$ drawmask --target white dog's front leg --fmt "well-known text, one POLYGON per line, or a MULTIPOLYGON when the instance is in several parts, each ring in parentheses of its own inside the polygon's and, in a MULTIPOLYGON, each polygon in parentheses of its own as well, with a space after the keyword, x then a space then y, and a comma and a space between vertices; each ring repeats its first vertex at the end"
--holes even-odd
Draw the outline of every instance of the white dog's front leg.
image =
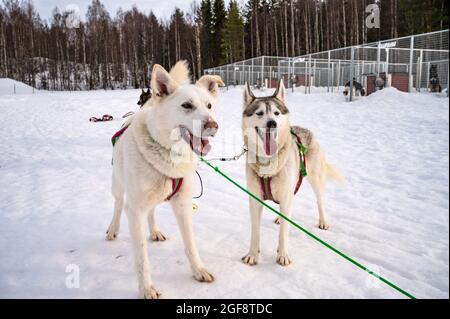
POLYGON ((260 251, 260 237, 261 217, 263 208, 262 204, 258 203, 254 199, 250 198, 250 204, 251 226, 251 237, 250 250, 248 254, 241 259, 244 263, 252 266, 257 264, 260 251))
POLYGON ((147 249, 147 245, 145 221, 146 214, 139 211, 139 210, 131 208, 126 205, 126 212, 128 217, 130 233, 131 237, 135 262, 135 267, 137 272, 140 295, 147 299, 159 299, 160 294, 152 285, 149 259, 147 249))
POLYGON ((181 194, 175 197, 171 202, 180 230, 185 246, 185 251, 191 266, 195 279, 201 282, 214 282, 214 277, 204 266, 200 258, 193 234, 192 215, 193 212, 192 207, 191 196, 186 194, 181 194))
MULTIPOLYGON (((289 266, 292 262, 289 256, 288 250, 289 224, 285 219, 282 219, 281 222, 279 237, 279 243, 277 257, 277 263, 283 266, 289 266)), ((286 217, 291 218, 292 212, 293 196, 289 196, 280 202, 280 207, 281 211, 286 217)))

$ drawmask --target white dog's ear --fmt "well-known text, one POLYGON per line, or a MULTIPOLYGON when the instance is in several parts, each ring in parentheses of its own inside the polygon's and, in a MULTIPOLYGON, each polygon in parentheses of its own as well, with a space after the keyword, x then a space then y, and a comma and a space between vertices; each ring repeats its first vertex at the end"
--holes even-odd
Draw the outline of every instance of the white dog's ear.
POLYGON ((274 95, 274 97, 278 99, 279 100, 284 103, 285 101, 285 96, 286 92, 283 79, 280 79, 277 90, 276 91, 274 95))
POLYGON ((225 85, 221 77, 216 75, 206 75, 202 77, 196 82, 196 86, 205 88, 212 96, 216 97, 219 91, 218 88, 221 87, 225 86, 225 85))
POLYGON ((255 99, 255 97, 251 90, 250 86, 247 82, 245 86, 244 99, 244 107, 245 107, 251 104, 255 99))
POLYGON ((154 92, 155 96, 160 97, 168 96, 174 92, 178 88, 178 84, 174 81, 167 71, 160 65, 156 64, 153 68, 152 72, 151 85, 154 92))

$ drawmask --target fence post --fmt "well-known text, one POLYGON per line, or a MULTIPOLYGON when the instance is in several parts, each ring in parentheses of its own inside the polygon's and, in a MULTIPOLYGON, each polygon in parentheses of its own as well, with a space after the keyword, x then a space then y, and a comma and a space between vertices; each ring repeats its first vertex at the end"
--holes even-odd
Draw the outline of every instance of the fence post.
POLYGON ((338 81, 337 85, 338 83, 338 92, 340 91, 341 77, 341 60, 339 60, 338 65, 338 76, 337 83, 338 81))
POLYGON ((350 74, 350 96, 349 101, 352 102, 353 100, 353 91, 354 83, 353 79, 354 75, 354 61, 355 47, 351 47, 351 57, 350 74))
MULTIPOLYGON (((447 96, 449 99, 449 84, 450 76, 450 72, 447 71, 447 96)), ((448 62, 447 64, 447 69, 448 67, 448 62)))
POLYGON ((327 86, 327 91, 329 94, 330 90, 330 74, 331 68, 330 64, 331 56, 331 51, 328 51, 328 69, 327 84, 328 88, 327 86))
POLYGON ((271 84, 272 80, 272 66, 270 66, 269 69, 269 76, 268 87, 271 88, 272 88, 272 82, 271 84))
POLYGON ((291 60, 292 66, 291 79, 290 79, 292 83, 292 93, 294 93, 295 86, 296 84, 294 82, 295 77, 296 79, 295 70, 295 63, 294 58, 289 59, 291 60))
POLYGON ((334 91, 334 87, 335 81, 334 82, 335 75, 334 77, 335 72, 334 71, 335 65, 334 61, 331 65, 331 82, 332 80, 331 90, 332 94, 334 91))
POLYGON ((253 75, 254 71, 254 58, 252 58, 251 61, 251 81, 250 85, 253 86, 254 84, 254 73, 253 75))
POLYGON ((420 93, 421 91, 422 77, 422 73, 423 55, 423 50, 420 50, 420 55, 419 59, 418 68, 419 68, 417 74, 417 81, 418 85, 417 86, 420 93))
POLYGON ((305 63, 305 94, 308 94, 308 88, 310 80, 309 67, 310 64, 309 55, 305 63))
POLYGON ((265 61, 265 56, 262 56, 262 63, 261 78, 261 86, 264 87, 265 81, 264 77, 265 61))
POLYGON ((410 61, 408 73, 409 75, 408 81, 409 85, 409 90, 408 90, 411 94, 413 85, 412 76, 413 67, 414 49, 414 43, 415 37, 413 36, 411 37, 410 48, 410 61))
POLYGON ((389 66, 390 52, 389 48, 386 48, 386 71, 385 69, 386 81, 387 81, 389 73, 389 66))
MULTIPOLYGON (((317 59, 315 59, 314 62, 313 67, 314 81, 313 86, 315 86, 316 88, 317 84, 316 86, 317 82, 316 76, 317 68, 317 59)), ((319 85, 320 87, 320 84, 319 85)))
POLYGON ((308 94, 311 94, 311 85, 312 81, 311 80, 312 68, 311 59, 311 55, 309 55, 309 80, 308 85, 309 83, 308 88, 308 94))
POLYGON ((381 52, 381 42, 378 42, 377 55, 377 77, 379 77, 380 73, 380 68, 381 52))
POLYGON ((14 84, 14 94, 16 94, 16 84, 14 84))
POLYGON ((226 82, 227 90, 228 92, 229 82, 229 65, 227 65, 226 70, 226 82))

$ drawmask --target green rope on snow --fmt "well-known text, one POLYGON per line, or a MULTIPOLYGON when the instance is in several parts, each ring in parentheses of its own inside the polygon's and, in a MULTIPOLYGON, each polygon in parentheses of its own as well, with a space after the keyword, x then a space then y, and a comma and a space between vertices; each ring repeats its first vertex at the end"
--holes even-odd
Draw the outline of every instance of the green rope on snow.
POLYGON ((200 157, 201 161, 211 168, 217 173, 223 177, 252 198, 279 216, 304 233, 308 236, 332 251, 338 255, 369 274, 374 277, 378 279, 400 293, 407 297, 411 299, 416 299, 416 297, 406 291, 363 265, 334 247, 323 240, 298 224, 294 221, 287 217, 277 210, 271 206, 267 204, 257 196, 222 172, 219 167, 213 166, 212 164, 202 157, 200 157))

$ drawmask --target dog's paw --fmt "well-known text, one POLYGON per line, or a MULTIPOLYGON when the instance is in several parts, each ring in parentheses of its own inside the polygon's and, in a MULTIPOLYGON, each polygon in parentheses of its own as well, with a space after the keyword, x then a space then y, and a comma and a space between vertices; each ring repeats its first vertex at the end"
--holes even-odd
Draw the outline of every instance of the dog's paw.
POLYGON ((111 225, 108 229, 106 233, 106 240, 109 241, 113 241, 117 239, 119 233, 119 229, 113 225, 111 225))
POLYGON ((319 221, 319 229, 324 230, 329 230, 330 226, 330 224, 325 221, 319 221))
POLYGON ((258 261, 258 256, 250 253, 249 254, 245 256, 241 259, 243 263, 248 265, 253 266, 257 265, 258 261))
POLYGON ((282 266, 284 267, 289 266, 292 262, 292 260, 287 253, 278 253, 277 259, 277 263, 282 266))
POLYGON ((156 290, 152 285, 151 287, 145 290, 143 294, 145 300, 146 299, 159 299, 161 295, 161 293, 156 290))
POLYGON ((274 222, 275 224, 280 225, 282 220, 281 217, 277 217, 274 222))
POLYGON ((167 240, 168 239, 162 232, 158 231, 152 231, 150 237, 151 240, 155 242, 162 242, 167 240))
POLYGON ((196 270, 194 272, 194 278, 198 281, 200 282, 211 283, 215 280, 214 276, 206 269, 204 268, 200 268, 202 269, 196 270))

